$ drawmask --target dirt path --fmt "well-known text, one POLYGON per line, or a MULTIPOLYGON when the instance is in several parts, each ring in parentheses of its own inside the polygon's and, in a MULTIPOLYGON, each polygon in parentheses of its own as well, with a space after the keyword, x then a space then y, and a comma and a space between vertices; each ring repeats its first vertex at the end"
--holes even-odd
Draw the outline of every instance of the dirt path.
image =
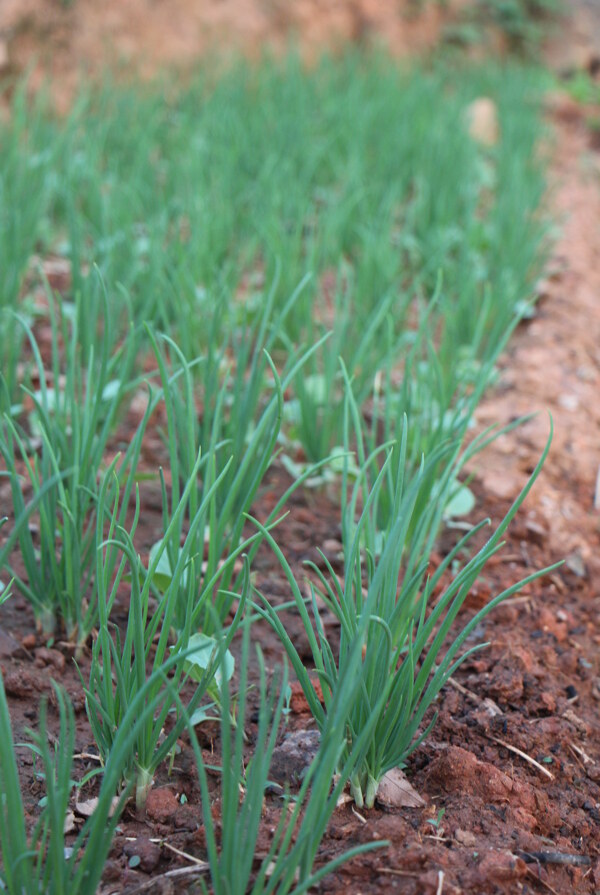
POLYGON ((552 450, 541 477, 527 504, 531 518, 548 532, 544 536, 551 551, 573 558, 572 564, 582 569, 585 564, 591 581, 600 573, 599 535, 600 531, 600 300, 600 156, 592 151, 583 116, 566 98, 553 102, 557 144, 550 186, 550 207, 560 232, 548 269, 548 276, 540 286, 541 296, 534 319, 518 332, 511 343, 498 388, 483 403, 476 413, 479 424, 506 423, 520 415, 538 411, 538 417, 511 434, 501 438, 486 454, 479 467, 484 490, 493 497, 508 498, 522 485, 542 450, 549 430, 548 412, 552 415, 555 429, 552 450))

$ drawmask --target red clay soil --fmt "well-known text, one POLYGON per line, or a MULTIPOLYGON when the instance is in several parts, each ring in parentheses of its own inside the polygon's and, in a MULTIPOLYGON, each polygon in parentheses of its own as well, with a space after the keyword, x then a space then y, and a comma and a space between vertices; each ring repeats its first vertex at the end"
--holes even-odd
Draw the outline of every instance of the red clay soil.
MULTIPOLYGON (((520 327, 502 361, 499 383, 476 413, 480 428, 536 411, 539 415, 493 444, 473 467, 478 506, 475 516, 489 515, 498 521, 534 467, 546 441, 551 413, 556 434, 543 472, 510 530, 507 544, 477 584, 462 615, 463 622, 499 589, 563 557, 566 564, 528 587, 493 613, 475 634, 491 646, 469 659, 439 696, 437 727, 408 762, 407 775, 426 806, 355 813, 348 804, 336 811, 320 853, 323 860, 360 842, 388 838, 391 847, 358 859, 324 880, 318 891, 334 893, 401 893, 405 895, 489 895, 493 893, 596 893, 600 888, 600 401, 600 156, 592 149, 583 114, 567 100, 552 101, 551 117, 556 130, 549 204, 561 227, 533 319, 520 327)), ((10 41, 25 42, 40 7, 48 11, 50 29, 74 16, 88 19, 78 35, 65 28, 64 51, 84 60, 93 35, 122 34, 118 53, 127 53, 129 27, 146 29, 129 52, 155 54, 154 62, 170 62, 177 53, 191 60, 209 41, 208 21, 214 29, 232 27, 232 46, 252 32, 258 48, 267 28, 258 14, 287 16, 314 9, 312 3, 171 2, 169 16, 149 0, 104 5, 78 0, 70 6, 32 0, 13 6, 33 10, 30 24, 13 32, 10 41), (181 24, 172 24, 180 7, 181 24)), ((202 858, 204 842, 199 790, 190 747, 184 741, 171 778, 161 771, 143 817, 126 810, 104 875, 103 893, 200 891, 198 881, 168 875, 192 864, 172 849, 202 858), (128 866, 132 855, 141 857, 135 870, 128 866)), ((17 741, 37 722, 39 694, 50 694, 50 676, 66 688, 75 705, 77 723, 78 777, 94 766, 85 756, 95 752, 79 683, 68 649, 59 644, 49 648, 35 637, 33 620, 24 601, 17 595, 0 610, 0 661, 17 741)), ((339 566, 339 525, 337 504, 319 491, 298 492, 277 537, 299 577, 304 559, 315 559, 318 546, 339 566)), ((284 600, 289 590, 268 550, 263 550, 256 560, 257 584, 271 600, 284 600)), ((147 487, 139 549, 149 548, 161 531, 160 509, 147 487)), ((27 807, 34 818, 43 789, 34 777, 31 756, 20 748, 19 761, 27 807)), ((275 465, 254 510, 264 516, 287 484, 286 473, 275 465)), ((365 2, 330 4, 331 11, 314 17, 322 24, 350 9, 372 9, 373 16, 397 5, 365 2)), ((302 759, 281 744, 274 771, 293 784, 302 759)), ((312 729, 302 698, 295 696, 283 744, 292 732, 312 729)), ((270 670, 282 658, 278 643, 266 627, 257 629, 270 670)), ((266 852, 279 807, 268 801, 258 854, 266 852)), ((202 733, 205 748, 219 750, 218 730, 209 727, 202 733)), ((299 646, 303 632, 291 614, 287 621, 299 646)), ((161 443, 155 438, 147 448, 155 466, 161 443)), ((440 538, 439 555, 450 546, 451 532, 440 538)), ((8 484, 0 479, 0 500, 9 500, 8 484)), ((46 70, 60 71, 61 61, 52 57, 46 70)), ((50 706, 50 734, 55 734, 56 714, 50 706)), ((12 4, 4 0, 0 21, 12 4)), ((103 55, 89 59, 95 69, 103 55)), ((91 782, 82 797, 95 793, 91 782)), ((86 677, 88 657, 80 665, 86 677)))

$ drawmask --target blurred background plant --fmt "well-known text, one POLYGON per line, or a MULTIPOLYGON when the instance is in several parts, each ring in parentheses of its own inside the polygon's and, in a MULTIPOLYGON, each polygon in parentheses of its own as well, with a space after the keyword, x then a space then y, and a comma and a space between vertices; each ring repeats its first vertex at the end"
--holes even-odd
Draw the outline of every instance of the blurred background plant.
POLYGON ((542 43, 552 28, 566 12, 564 0, 477 0, 465 6, 456 22, 446 27, 445 32, 446 39, 450 42, 465 45, 475 45, 489 42, 495 34, 500 36, 510 51, 530 56, 539 55, 542 43))

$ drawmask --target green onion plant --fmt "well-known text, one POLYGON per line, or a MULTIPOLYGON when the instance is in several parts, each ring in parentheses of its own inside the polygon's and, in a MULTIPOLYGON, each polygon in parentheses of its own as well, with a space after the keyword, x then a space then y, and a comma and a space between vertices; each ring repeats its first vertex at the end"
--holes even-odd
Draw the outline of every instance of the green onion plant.
MULTIPOLYGON (((128 531, 118 524, 118 503, 116 498, 108 538, 98 546, 96 580, 99 622, 98 634, 93 646, 89 683, 84 685, 88 716, 101 759, 108 763, 129 708, 145 687, 147 703, 157 704, 157 711, 137 727, 136 736, 129 741, 129 753, 121 756, 124 779, 135 781, 136 805, 143 808, 157 768, 170 753, 185 724, 185 717, 180 714, 170 722, 168 735, 163 730, 176 704, 173 698, 188 678, 193 685, 193 692, 187 704, 187 712, 193 712, 207 694, 218 701, 219 689, 213 682, 229 672, 216 665, 217 641, 207 636, 198 637, 193 624, 197 603, 195 565, 202 560, 195 553, 198 542, 197 533, 206 518, 203 503, 191 520, 189 532, 156 605, 152 596, 153 577, 160 574, 161 560, 174 531, 178 530, 201 464, 200 455, 170 521, 161 545, 154 553, 147 571, 134 548, 132 537, 138 523, 140 508, 138 499, 132 528, 128 531), (119 587, 123 584, 130 586, 128 621, 124 635, 109 620, 119 587), (182 614, 182 594, 185 599, 182 628, 174 631, 176 618, 182 614), (163 671, 172 668, 172 677, 168 686, 163 671), (114 575, 114 550, 121 556, 114 575)), ((249 572, 247 562, 240 591, 230 597, 239 601, 236 616, 223 636, 224 650, 228 648, 242 614, 249 590, 249 572)), ((110 507, 105 508, 111 489, 105 480, 99 499, 101 518, 109 513, 110 507)), ((218 571, 210 583, 209 593, 218 586, 218 571)), ((238 549, 229 559, 232 564, 242 549, 238 549)), ((204 501, 210 502, 212 495, 209 488, 204 501)), ((218 487, 219 477, 211 488, 218 487)))
MULTIPOLYGON (((268 851, 257 866, 256 852, 271 761, 284 706, 288 671, 283 672, 280 680, 275 676, 268 690, 262 656, 258 653, 260 671, 258 729, 251 760, 245 765, 245 745, 244 725, 247 715, 249 626, 246 622, 242 644, 237 725, 233 726, 229 709, 230 684, 223 686, 223 710, 221 714, 221 778, 220 789, 221 835, 218 841, 211 813, 211 799, 205 763, 193 727, 190 732, 200 779, 211 890, 216 895, 244 891, 253 895, 287 894, 300 895, 318 884, 322 878, 353 857, 375 848, 385 847, 387 842, 373 842, 351 848, 317 868, 319 846, 352 767, 350 759, 341 760, 347 711, 352 699, 352 689, 357 683, 360 654, 358 640, 350 652, 344 681, 330 707, 330 715, 322 730, 318 753, 308 770, 295 800, 284 791, 280 817, 268 851)), ((370 734, 366 727, 362 740, 370 734)))
MULTIPOLYGON (((233 604, 234 596, 230 588, 236 577, 235 557, 240 554, 240 544, 249 545, 244 540, 245 513, 249 510, 273 457, 282 419, 284 391, 327 337, 299 356, 291 354, 282 381, 265 347, 261 348, 262 337, 252 356, 240 351, 238 367, 230 393, 227 376, 218 379, 212 370, 215 358, 198 358, 198 362, 189 362, 172 339, 163 335, 161 340, 150 333, 158 364, 167 419, 166 437, 171 467, 171 498, 162 477, 164 536, 152 548, 150 559, 160 550, 162 559, 157 575, 150 575, 158 589, 168 584, 179 557, 184 536, 191 554, 195 555, 193 588, 196 595, 191 625, 210 636, 216 621, 223 624, 233 604), (265 367, 270 370, 274 384, 272 394, 263 401, 265 367), (200 390, 202 410, 198 409, 196 378, 204 385, 200 390), (181 507, 182 493, 186 494, 185 512, 175 512, 175 507, 181 507), (218 593, 212 594, 216 577, 220 580, 218 593), (167 347, 174 360, 169 363, 163 346, 167 347)), ((174 626, 181 631, 186 620, 186 602, 183 598, 173 620, 174 626)), ((274 520, 290 493, 302 483, 300 479, 280 499, 270 514, 267 525, 274 520)), ((256 532, 250 539, 256 541, 256 532)))
MULTIPOLYGON (((256 610, 268 620, 279 635, 319 728, 326 723, 331 702, 343 682, 344 660, 362 622, 367 618, 360 678, 347 721, 347 755, 367 725, 374 722, 371 736, 356 756, 350 780, 352 793, 357 804, 372 808, 382 776, 393 767, 401 766, 434 725, 435 717, 423 728, 422 724, 439 691, 465 658, 486 644, 469 645, 461 654, 462 647, 492 608, 547 571, 536 572, 499 593, 456 633, 448 645, 447 640, 468 593, 491 557, 502 547, 502 536, 537 478, 550 446, 550 439, 532 476, 487 542, 456 572, 452 566, 460 562, 461 553, 487 523, 483 521, 465 535, 431 575, 427 575, 428 555, 402 569, 405 545, 423 480, 427 479, 427 461, 423 462, 419 475, 405 485, 399 473, 394 512, 377 557, 371 548, 363 553, 362 544, 375 530, 373 506, 387 466, 395 457, 391 450, 351 532, 346 533, 345 576, 341 584, 323 555, 327 575, 311 563, 320 585, 312 587, 312 618, 289 564, 271 533, 263 532, 284 570, 311 647, 314 665, 323 691, 324 705, 320 702, 310 676, 276 611, 261 595, 256 610), (317 607, 317 594, 340 622, 340 647, 328 641, 317 607)), ((405 431, 396 462, 403 464, 408 439, 405 431)), ((356 507, 359 480, 349 506, 356 507)), ((346 513, 342 523, 347 529, 353 520, 346 513)))
POLYGON ((5 566, 30 603, 43 632, 51 634, 63 623, 68 638, 79 645, 84 643, 97 617, 93 596, 93 576, 95 571, 98 521, 98 496, 103 475, 111 487, 120 480, 124 483, 119 515, 124 522, 148 415, 144 417, 124 454, 113 461, 105 473, 106 453, 125 396, 132 386, 131 378, 137 342, 132 334, 113 354, 108 351, 113 338, 109 313, 95 323, 98 330, 99 350, 90 349, 88 362, 82 363, 77 323, 91 313, 79 300, 70 315, 62 305, 49 304, 52 329, 52 355, 50 369, 46 368, 33 330, 22 317, 21 322, 30 344, 39 388, 22 387, 24 397, 32 406, 24 425, 12 414, 5 414, 0 426, 0 450, 10 482, 15 517, 25 512, 25 490, 31 490, 37 502, 39 537, 27 526, 20 526, 17 540, 26 576, 16 573, 6 546, 0 553, 0 565, 5 566), (45 485, 53 479, 54 487, 45 485))
MULTIPOLYGON (((370 394, 378 371, 400 354, 406 335, 401 325, 406 309, 407 301, 402 302, 393 292, 383 296, 371 309, 361 311, 360 297, 351 295, 349 286, 346 291, 340 283, 336 292, 333 316, 327 323, 331 328, 330 337, 296 376, 293 383, 294 399, 285 403, 284 414, 287 438, 299 442, 309 462, 320 461, 343 443, 343 429, 345 384, 340 362, 340 357, 353 378, 353 387, 357 402, 362 407, 370 394)), ((326 330, 325 324, 320 324, 321 337, 326 330)))
POLYGON ((31 299, 22 297, 31 256, 44 232, 49 204, 56 182, 56 166, 61 150, 62 140, 48 120, 43 101, 38 98, 32 106, 28 99, 27 85, 23 82, 14 93, 9 122, 0 122, 0 269, 2 273, 0 285, 0 367, 4 384, 0 394, 0 411, 7 412, 17 397, 19 370, 25 333, 15 316, 15 311, 31 316, 34 310, 31 299))
POLYGON ((63 691, 54 685, 59 717, 59 730, 54 747, 47 735, 47 706, 42 702, 38 731, 31 734, 29 747, 38 761, 45 788, 45 800, 32 829, 28 830, 30 819, 23 801, 10 719, 3 682, 0 676, 0 837, 0 889, 11 895, 37 894, 58 895, 68 892, 74 895, 96 895, 119 819, 129 795, 129 789, 120 790, 123 757, 129 753, 131 739, 136 736, 137 728, 154 708, 150 702, 144 709, 145 691, 141 691, 137 700, 133 702, 115 741, 115 750, 104 768, 95 809, 78 833, 69 839, 65 833, 65 824, 74 787, 73 766, 75 739, 75 721, 72 707, 63 691))
MULTIPOLYGON (((163 83, 140 90, 111 84, 80 98, 65 123, 38 114, 37 128, 55 152, 43 151, 40 139, 24 139, 31 116, 23 99, 19 129, 8 129, 11 164, 18 164, 17 177, 6 177, 4 189, 11 191, 5 207, 31 216, 21 224, 5 217, 7 240, 16 238, 21 271, 37 234, 44 229, 44 247, 60 252, 71 264, 74 293, 87 298, 94 287, 93 264, 97 264, 106 282, 121 283, 131 296, 136 321, 144 319, 173 337, 188 357, 195 357, 209 345, 214 305, 223 306, 219 326, 230 326, 240 306, 259 308, 265 300, 262 283, 273 283, 278 265, 282 271, 275 288, 274 309, 279 311, 308 269, 313 273, 312 284, 285 320, 286 334, 293 344, 314 342, 314 331, 305 329, 321 310, 323 276, 345 268, 351 275, 358 314, 374 309, 385 294, 432 296, 440 268, 444 270, 447 293, 444 310, 448 320, 444 357, 469 344, 488 294, 494 305, 485 328, 489 344, 534 284, 545 226, 539 209, 544 177, 533 150, 539 137, 539 73, 516 66, 444 66, 404 72, 383 55, 349 52, 340 58, 325 58, 310 72, 293 55, 281 63, 268 59, 250 69, 240 62, 216 80, 207 69, 184 91, 163 83), (495 147, 481 147, 468 137, 464 109, 478 96, 487 96, 498 105, 500 140, 495 147), (31 172, 42 172, 43 190, 31 190, 31 172), (60 235, 49 247, 47 231, 60 235)), ((111 295, 111 310, 118 310, 120 297, 111 295)))

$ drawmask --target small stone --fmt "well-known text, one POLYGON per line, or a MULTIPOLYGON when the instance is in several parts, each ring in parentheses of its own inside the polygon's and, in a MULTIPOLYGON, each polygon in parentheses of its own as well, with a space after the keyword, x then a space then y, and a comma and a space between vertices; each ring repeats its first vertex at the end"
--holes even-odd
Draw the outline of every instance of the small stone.
POLYGON ((64 670, 66 662, 63 654, 57 650, 51 649, 45 647, 41 647, 35 650, 35 665, 41 668, 50 666, 57 672, 62 673, 64 670))
POLYGON ((5 631, 0 629, 0 658, 11 658, 21 649, 21 645, 12 635, 5 631))
POLYGON ((579 407, 579 400, 576 395, 568 394, 563 394, 558 397, 558 402, 560 406, 569 411, 572 412, 576 411, 579 407))
POLYGON ((131 858, 138 858, 139 862, 138 866, 141 871, 148 874, 154 871, 160 860, 161 852, 160 847, 157 843, 151 842, 147 837, 139 837, 133 841, 125 843, 123 850, 126 857, 131 858))
POLYGON ((301 730, 288 735, 282 743, 274 749, 269 775, 275 782, 298 784, 303 778, 315 757, 317 753, 320 741, 320 733, 316 730, 301 730))
POLYGON ((470 831, 457 828, 454 834, 456 841, 465 846, 469 848, 474 847, 477 842, 477 837, 470 831))
POLYGON ((523 860, 510 852, 497 850, 489 850, 482 858, 478 867, 478 877, 488 885, 490 880, 509 881, 525 877, 527 873, 527 866, 523 860))

